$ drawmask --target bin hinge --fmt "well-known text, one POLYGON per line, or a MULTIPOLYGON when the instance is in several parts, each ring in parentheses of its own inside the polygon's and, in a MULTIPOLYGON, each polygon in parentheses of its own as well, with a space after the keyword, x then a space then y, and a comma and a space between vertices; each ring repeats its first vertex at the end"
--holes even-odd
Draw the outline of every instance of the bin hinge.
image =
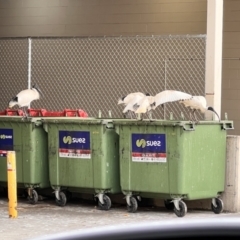
POLYGON ((102 124, 106 125, 106 128, 111 129, 113 129, 114 128, 113 123, 112 121, 103 120, 102 123, 102 124))
POLYGON ((183 129, 186 131, 195 131, 195 124, 191 123, 189 124, 185 124, 183 125, 183 129))
POLYGON ((47 133, 48 131, 48 125, 47 124, 43 124, 43 128, 47 133))
POLYGON ((234 129, 233 124, 233 122, 223 122, 222 124, 222 128, 223 130, 227 130, 234 129))
POLYGON ((41 126, 42 125, 42 121, 38 120, 36 121, 35 122, 35 126, 41 126))

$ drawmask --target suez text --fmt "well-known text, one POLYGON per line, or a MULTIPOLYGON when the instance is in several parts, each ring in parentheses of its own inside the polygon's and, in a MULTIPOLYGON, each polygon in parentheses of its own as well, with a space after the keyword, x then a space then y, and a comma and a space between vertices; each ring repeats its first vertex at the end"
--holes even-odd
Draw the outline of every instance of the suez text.
POLYGON ((72 138, 72 143, 86 143, 86 139, 84 138, 72 138))
POLYGON ((146 146, 161 146, 161 141, 146 141, 146 146))
POLYGON ((143 148, 147 146, 161 146, 161 141, 155 141, 157 140, 153 141, 148 141, 150 140, 146 141, 145 139, 140 139, 136 141, 136 145, 139 147, 142 147, 143 148))

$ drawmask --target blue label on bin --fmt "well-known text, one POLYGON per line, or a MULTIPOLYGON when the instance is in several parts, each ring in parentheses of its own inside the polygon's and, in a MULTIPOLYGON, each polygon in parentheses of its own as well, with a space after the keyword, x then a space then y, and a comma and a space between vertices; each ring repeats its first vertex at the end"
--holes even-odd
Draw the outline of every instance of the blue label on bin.
POLYGON ((132 161, 143 162, 166 162, 166 135, 164 134, 132 134, 132 161))
POLYGON ((13 129, 0 129, 0 157, 6 157, 7 153, 7 151, 12 151, 13 149, 13 129))
POLYGON ((90 139, 90 132, 86 131, 59 131, 59 155, 60 157, 71 158, 85 158, 89 159, 91 158, 90 139))

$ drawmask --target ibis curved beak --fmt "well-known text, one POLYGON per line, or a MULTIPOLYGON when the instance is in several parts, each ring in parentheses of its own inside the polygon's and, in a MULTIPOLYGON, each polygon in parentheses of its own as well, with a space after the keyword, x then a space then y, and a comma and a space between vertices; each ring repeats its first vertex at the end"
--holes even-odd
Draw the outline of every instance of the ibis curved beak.
POLYGON ((214 109, 213 107, 208 107, 207 111, 208 110, 209 110, 215 113, 217 116, 219 120, 220 123, 220 118, 218 114, 214 109))

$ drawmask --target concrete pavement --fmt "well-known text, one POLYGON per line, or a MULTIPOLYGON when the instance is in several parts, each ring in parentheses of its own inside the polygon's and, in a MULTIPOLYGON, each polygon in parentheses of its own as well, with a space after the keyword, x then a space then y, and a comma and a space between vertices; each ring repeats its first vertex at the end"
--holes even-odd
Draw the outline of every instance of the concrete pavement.
MULTIPOLYGON (((75 198, 64 207, 60 207, 55 204, 54 198, 39 201, 36 205, 32 205, 24 198, 18 198, 18 216, 15 220, 8 217, 8 199, 5 197, 0 197, 0 239, 9 240, 29 240, 44 235, 95 227, 106 226, 119 224, 120 225, 126 225, 132 223, 139 223, 147 221, 163 221, 171 219, 183 219, 176 216, 173 211, 169 211, 162 207, 144 206, 139 206, 137 213, 128 213, 125 204, 113 203, 112 208, 108 211, 98 210, 97 205, 94 201, 86 200, 75 198)), ((240 213, 230 213, 224 212, 220 214, 215 214, 209 210, 199 210, 189 209, 184 219, 195 218, 213 218, 213 219, 225 217, 240 217, 240 213)))

